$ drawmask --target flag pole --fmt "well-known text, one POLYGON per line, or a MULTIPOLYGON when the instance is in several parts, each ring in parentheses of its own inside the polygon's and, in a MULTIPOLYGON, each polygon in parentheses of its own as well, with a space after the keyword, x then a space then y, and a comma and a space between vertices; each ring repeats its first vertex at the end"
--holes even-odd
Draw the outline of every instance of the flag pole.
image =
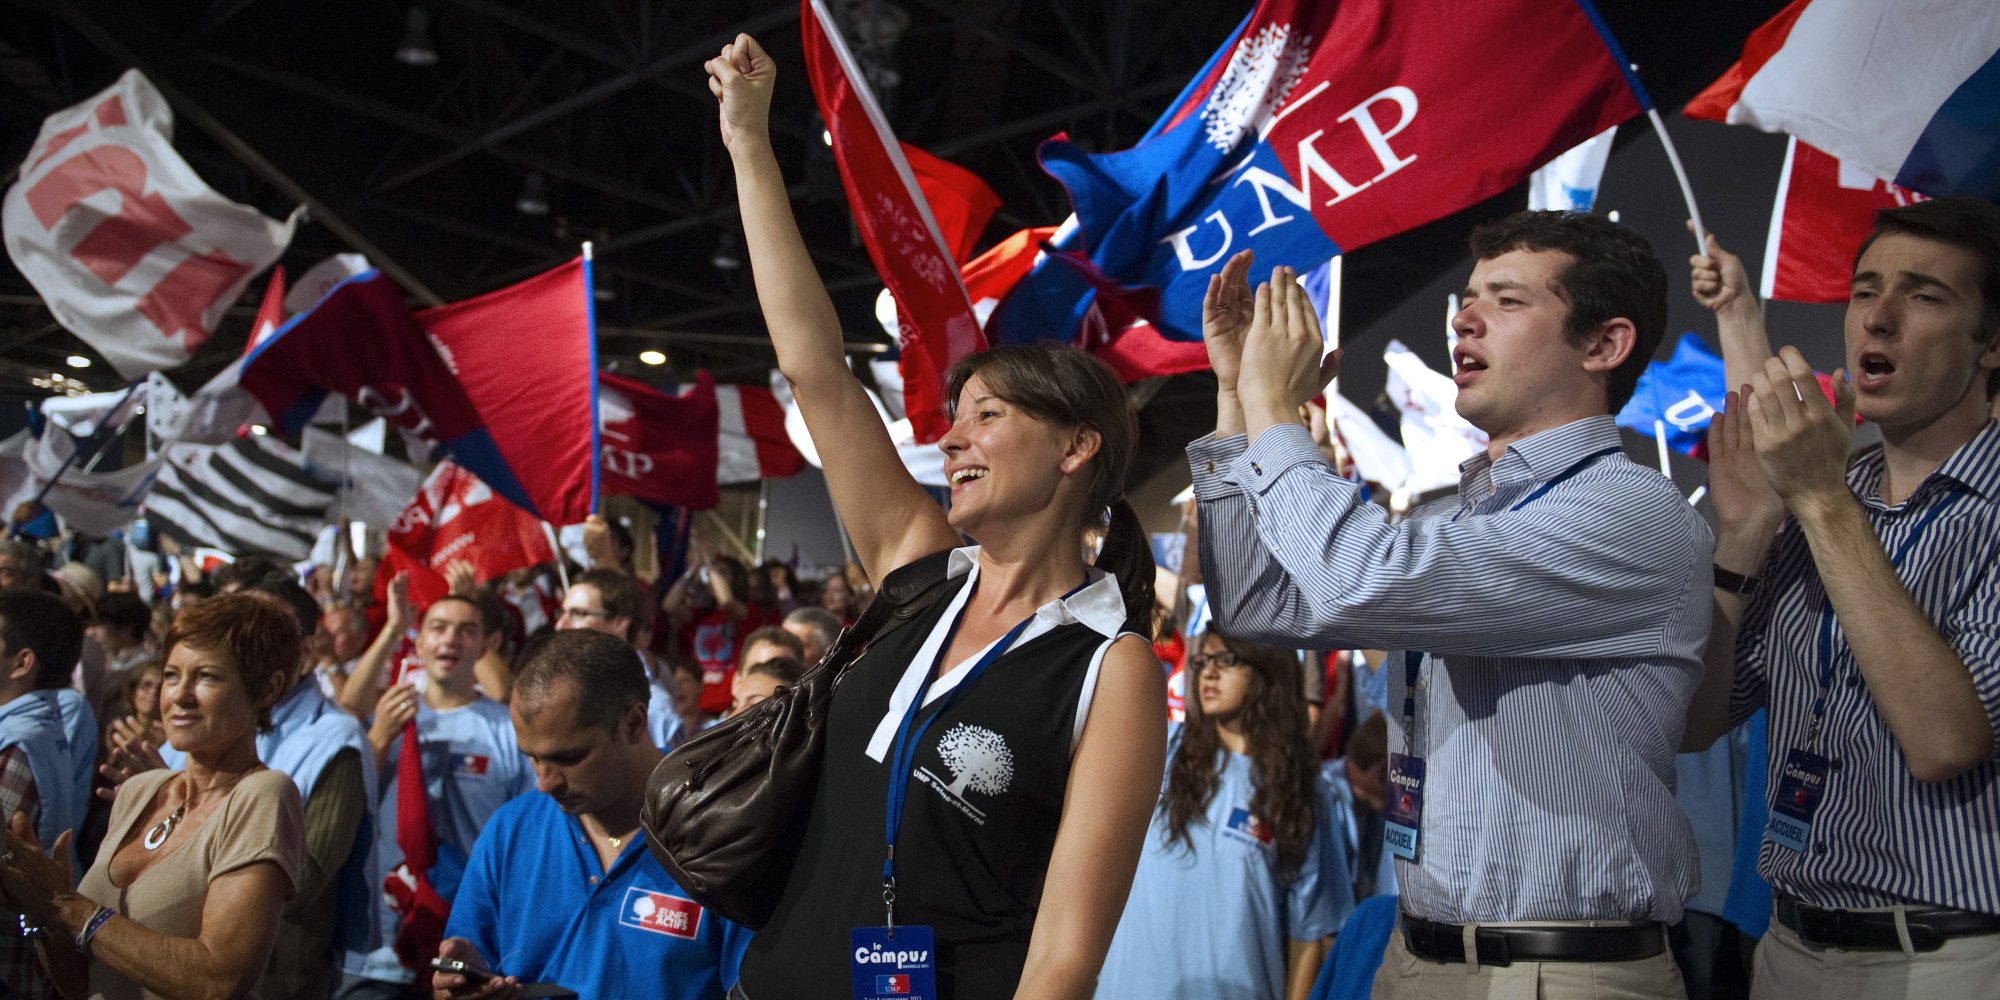
MULTIPOLYGON (((1325 351, 1328 356, 1341 348, 1341 320, 1343 287, 1344 253, 1334 256, 1329 263, 1329 288, 1327 314, 1327 333, 1325 351)), ((1339 375, 1337 371, 1334 377, 1323 391, 1329 395, 1339 393, 1339 375)))
POLYGON ((562 589, 566 592, 570 589, 569 576, 566 566, 566 557, 555 528, 549 521, 540 521, 545 537, 551 548, 562 589))
POLYGON ((1662 474, 1671 480, 1670 453, 1664 420, 1655 419, 1654 424, 1654 433, 1658 456, 1659 467, 1662 474))
POLYGON ((586 332, 590 370, 590 445, 591 449, 590 496, 590 514, 600 513, 600 490, 602 447, 600 438, 601 426, 599 411, 599 365, 596 327, 593 262, 594 258, 594 242, 585 240, 581 245, 581 252, 586 314, 586 332))
POLYGON ((1667 131, 1663 121, 1656 108, 1648 108, 1647 115, 1656 133, 1660 139, 1693 222, 1698 254, 1706 254, 1707 233, 1688 178, 1674 143, 1667 131))

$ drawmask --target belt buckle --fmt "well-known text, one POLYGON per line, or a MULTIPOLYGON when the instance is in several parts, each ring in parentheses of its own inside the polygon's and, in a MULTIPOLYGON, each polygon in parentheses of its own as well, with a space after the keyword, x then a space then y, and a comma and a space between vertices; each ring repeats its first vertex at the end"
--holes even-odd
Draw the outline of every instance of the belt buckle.
POLYGON ((1478 964, 1504 967, 1512 965, 1511 942, 1510 935, 1504 931, 1481 929, 1475 932, 1475 948, 1489 943, 1493 946, 1491 959, 1484 955, 1478 956, 1478 964))

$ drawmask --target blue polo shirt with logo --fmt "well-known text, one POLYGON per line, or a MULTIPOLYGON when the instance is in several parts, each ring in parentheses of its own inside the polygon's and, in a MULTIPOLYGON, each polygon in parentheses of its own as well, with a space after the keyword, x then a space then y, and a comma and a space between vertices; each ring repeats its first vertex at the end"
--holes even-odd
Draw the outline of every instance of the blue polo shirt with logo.
POLYGON ((453 904, 445 935, 469 939, 489 968, 525 982, 553 982, 587 998, 630 995, 642 985, 645 996, 659 1000, 722 1000, 734 981, 751 933, 688 899, 637 837, 625 846, 607 873, 577 818, 564 813, 550 796, 535 791, 501 807, 481 832, 453 904))

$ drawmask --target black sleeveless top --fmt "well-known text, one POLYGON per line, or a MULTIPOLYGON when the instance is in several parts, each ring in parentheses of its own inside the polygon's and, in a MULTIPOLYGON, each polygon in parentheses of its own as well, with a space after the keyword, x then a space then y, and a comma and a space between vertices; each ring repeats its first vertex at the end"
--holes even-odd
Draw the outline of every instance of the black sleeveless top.
MULTIPOLYGON (((939 992, 945 1000, 1008 1000, 1021 975, 1063 804, 1079 698, 1094 653, 1110 640, 1087 625, 1072 621, 1012 647, 926 731, 910 776, 897 850, 897 924, 928 924, 935 932, 939 992)), ((889 766, 865 753, 900 679, 964 584, 961 577, 928 608, 874 644, 841 678, 833 694, 822 777, 795 868, 770 922, 756 932, 742 964, 742 988, 750 1000, 851 1000, 851 930, 884 923, 881 876, 885 852, 884 814, 889 766)))

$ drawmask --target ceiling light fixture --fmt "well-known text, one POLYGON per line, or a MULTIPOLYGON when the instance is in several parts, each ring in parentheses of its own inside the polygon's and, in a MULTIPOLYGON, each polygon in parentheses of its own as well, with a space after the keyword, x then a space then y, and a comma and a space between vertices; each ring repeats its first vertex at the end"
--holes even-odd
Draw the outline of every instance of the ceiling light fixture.
POLYGON ((438 62, 439 56, 430 37, 428 13, 421 7, 412 6, 407 15, 405 33, 394 54, 396 60, 409 66, 418 67, 432 66, 438 62))
POLYGON ((640 352, 637 359, 646 365, 658 367, 667 363, 667 356, 664 352, 652 349, 640 352))
POLYGON ((80 355, 73 354, 68 356, 66 360, 67 365, 72 368, 82 369, 90 367, 92 363, 90 358, 80 355))
POLYGON ((733 230, 727 230, 720 237, 712 254, 711 263, 718 270, 731 271, 738 270, 743 266, 741 237, 733 230))
POLYGON ((539 173, 528 173, 524 180, 524 186, 514 205, 520 213, 533 216, 542 216, 548 214, 550 210, 544 177, 539 173))

